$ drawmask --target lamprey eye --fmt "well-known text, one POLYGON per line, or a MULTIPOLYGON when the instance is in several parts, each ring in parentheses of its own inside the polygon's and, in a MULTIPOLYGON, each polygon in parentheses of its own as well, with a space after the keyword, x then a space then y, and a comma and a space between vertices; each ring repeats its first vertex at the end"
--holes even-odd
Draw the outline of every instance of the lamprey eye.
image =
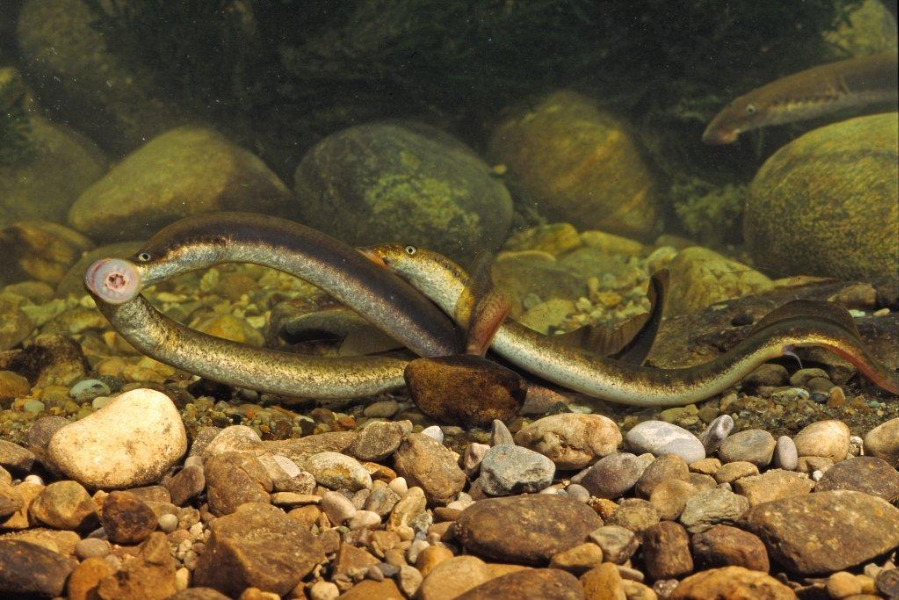
POLYGON ((757 111, 757 107, 753 104, 748 104, 745 110, 747 115, 754 115, 757 111))
POLYGON ((417 248, 413 245, 407 245, 406 247, 405 245, 405 250, 406 254, 410 256, 414 256, 417 252, 417 248))
POLYGON ((150 253, 146 252, 141 252, 137 254, 136 258, 141 262, 149 262, 151 258, 151 257, 150 253))

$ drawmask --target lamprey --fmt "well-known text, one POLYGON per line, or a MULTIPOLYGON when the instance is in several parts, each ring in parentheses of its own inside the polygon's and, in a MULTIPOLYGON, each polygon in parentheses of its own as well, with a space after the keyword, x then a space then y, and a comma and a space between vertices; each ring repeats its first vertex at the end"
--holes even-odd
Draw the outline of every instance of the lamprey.
POLYGON ((374 325, 416 353, 425 356, 440 356, 462 352, 461 337, 452 321, 423 296, 396 276, 370 263, 356 249, 324 233, 285 219, 250 213, 213 213, 188 217, 162 229, 147 241, 131 262, 95 263, 87 272, 87 285, 106 302, 124 302, 133 298, 145 288, 184 272, 206 268, 222 262, 247 262, 274 268, 289 273, 316 285, 359 314, 374 325))
POLYGON ((92 281, 88 279, 87 286, 98 307, 116 331, 141 352, 164 363, 221 383, 288 396, 322 398, 350 398, 370 395, 404 386, 403 371, 408 361, 389 357, 357 357, 349 358, 306 356, 249 346, 204 334, 169 319, 154 308, 143 296, 138 294, 123 302, 111 303, 97 292, 92 281))
MULTIPOLYGON (((722 355, 706 363, 682 369, 660 369, 626 363, 562 344, 512 321, 507 321, 495 335, 491 349, 518 367, 564 387, 612 402, 638 406, 675 406, 693 403, 710 397, 737 383, 762 363, 789 354, 796 347, 817 346, 829 349, 849 360, 867 377, 886 390, 899 395, 899 377, 884 368, 868 353, 859 337, 847 323, 845 313, 830 305, 795 300, 777 309, 764 319, 749 336, 722 355)), ((409 246, 387 244, 362 250, 371 259, 405 278, 449 314, 455 314, 455 305, 467 285, 468 277, 464 270, 449 259, 437 253, 409 246)))
POLYGON ((820 117, 847 108, 863 107, 876 104, 889 104, 889 110, 896 110, 899 64, 896 51, 829 63, 778 79, 737 98, 714 117, 701 138, 707 144, 732 144, 741 133, 759 128, 820 117))

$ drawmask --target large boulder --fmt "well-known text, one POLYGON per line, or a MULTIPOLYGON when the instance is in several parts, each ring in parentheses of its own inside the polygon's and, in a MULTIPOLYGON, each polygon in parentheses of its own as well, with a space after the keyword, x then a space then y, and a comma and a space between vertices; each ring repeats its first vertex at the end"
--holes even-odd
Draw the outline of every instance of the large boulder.
POLYGON ((811 131, 780 149, 766 161, 751 184, 744 217, 744 238, 754 260, 759 267, 775 276, 806 274, 847 279, 873 279, 879 276, 894 276, 899 270, 899 179, 896 168, 899 157, 899 119, 895 112, 847 120, 811 131))
POLYGON ((509 180, 522 196, 537 204, 538 211, 549 220, 572 223, 579 230, 598 229, 643 239, 650 238, 658 229, 660 218, 655 191, 656 182, 639 146, 623 121, 599 108, 592 100, 573 91, 563 90, 550 95, 532 107, 514 114, 500 124, 493 133, 490 143, 490 158, 507 167, 509 180))
POLYGON ((469 148, 448 134, 428 126, 410 123, 381 122, 349 128, 325 138, 307 153, 295 173, 295 189, 300 201, 299 209, 305 223, 328 232, 352 244, 363 245, 393 241, 424 246, 466 263, 484 248, 497 249, 506 237, 511 223, 512 207, 510 195, 488 166, 469 148))
POLYGON ((246 150, 233 144, 216 132, 205 128, 188 126, 174 129, 155 138, 125 158, 104 177, 84 191, 69 211, 68 219, 70 226, 97 241, 112 242, 146 238, 162 227, 184 217, 205 212, 250 210, 258 212, 285 213, 292 198, 290 191, 260 159, 246 150))

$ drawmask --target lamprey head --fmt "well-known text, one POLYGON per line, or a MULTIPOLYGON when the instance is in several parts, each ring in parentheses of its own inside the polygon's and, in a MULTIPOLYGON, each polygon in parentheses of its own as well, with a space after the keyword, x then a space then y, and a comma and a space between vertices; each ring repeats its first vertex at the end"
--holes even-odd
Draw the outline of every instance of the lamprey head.
POLYGON ((95 261, 86 271, 84 283, 87 289, 102 301, 111 304, 121 304, 133 299, 140 291, 140 278, 136 265, 124 259, 107 258, 95 261))
POLYGON ((411 258, 417 254, 417 247, 410 245, 403 246, 397 243, 386 243, 357 249, 360 253, 381 268, 396 270, 407 259, 411 258))

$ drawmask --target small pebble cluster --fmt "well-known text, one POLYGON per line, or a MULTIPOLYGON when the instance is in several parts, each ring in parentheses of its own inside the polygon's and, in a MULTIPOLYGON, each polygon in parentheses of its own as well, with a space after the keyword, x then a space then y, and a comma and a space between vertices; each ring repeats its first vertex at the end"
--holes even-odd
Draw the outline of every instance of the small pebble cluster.
MULTIPOLYGON (((415 425, 411 421, 370 418, 362 428, 279 440, 263 440, 249 426, 201 427, 189 445, 181 415, 168 394, 140 387, 105 401, 100 409, 77 422, 45 416, 34 423, 23 446, 0 440, 0 595, 79 598, 167 598, 418 598, 426 600, 521 597, 619 599, 746 597, 856 599, 899 596, 899 572, 895 565, 899 528, 899 419, 889 420, 858 439, 837 419, 811 423, 796 435, 776 438, 760 428, 732 433, 733 419, 723 414, 699 436, 666 421, 644 421, 623 434, 613 420, 597 414, 556 414, 524 423, 514 434, 498 420, 484 439, 453 451, 444 434, 457 428, 415 425)), ((373 415, 390 408, 387 401, 369 406, 373 415)))

